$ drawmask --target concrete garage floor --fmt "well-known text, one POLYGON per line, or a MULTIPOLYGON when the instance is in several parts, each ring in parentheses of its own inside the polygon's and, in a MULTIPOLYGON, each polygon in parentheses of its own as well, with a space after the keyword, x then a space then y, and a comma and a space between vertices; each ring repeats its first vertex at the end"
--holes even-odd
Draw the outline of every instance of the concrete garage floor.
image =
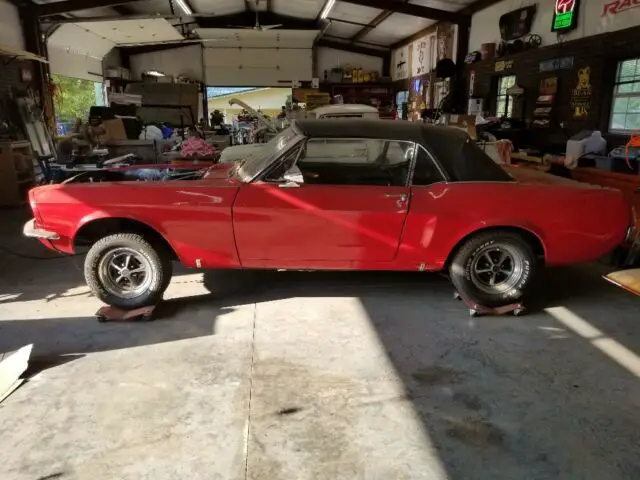
MULTIPOLYGON (((539 304, 529 316, 470 319, 463 305, 451 299, 451 286, 436 275, 286 273, 262 275, 256 290, 224 299, 207 294, 200 274, 178 272, 168 294, 167 315, 154 323, 98 324, 92 316, 99 306, 82 282, 80 258, 37 261, 0 253, 0 352, 34 343, 29 380, 0 406, 0 480, 87 479, 264 479, 268 480, 355 479, 640 479, 640 316, 640 300, 600 280, 601 264, 550 271, 539 277, 539 304)), ((50 256, 44 249, 15 235, 23 214, 4 212, 0 245, 33 255, 50 256)))

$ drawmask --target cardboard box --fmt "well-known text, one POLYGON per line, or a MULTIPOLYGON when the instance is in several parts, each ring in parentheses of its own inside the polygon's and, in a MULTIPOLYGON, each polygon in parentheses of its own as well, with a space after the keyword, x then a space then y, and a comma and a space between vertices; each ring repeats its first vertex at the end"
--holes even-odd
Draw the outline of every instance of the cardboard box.
POLYGON ((113 119, 111 120, 104 120, 99 126, 91 127, 91 135, 98 143, 106 143, 112 141, 116 141, 127 140, 127 136, 124 124, 121 119, 113 119))
POLYGON ((477 117, 469 115, 457 115, 451 114, 447 116, 447 120, 446 124, 449 126, 461 129, 466 131, 473 140, 477 139, 477 134, 475 122, 477 117))

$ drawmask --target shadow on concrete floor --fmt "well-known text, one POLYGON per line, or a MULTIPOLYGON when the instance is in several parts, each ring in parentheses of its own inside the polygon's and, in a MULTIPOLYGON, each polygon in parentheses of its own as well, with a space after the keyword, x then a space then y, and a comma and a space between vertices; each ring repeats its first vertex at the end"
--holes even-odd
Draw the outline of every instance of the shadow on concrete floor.
MULTIPOLYGON (((549 479, 556 478, 631 479, 640 478, 640 453, 635 446, 640 442, 640 421, 636 413, 640 402, 640 385, 637 377, 544 312, 545 307, 564 306, 635 352, 639 351, 640 328, 637 321, 638 299, 608 284, 600 278, 600 266, 590 266, 543 271, 537 281, 531 314, 523 317, 502 316, 470 319, 463 305, 451 299, 452 286, 438 275, 383 273, 254 273, 248 276, 250 291, 239 289, 233 299, 238 302, 260 302, 299 297, 357 297, 368 314, 371 324, 404 386, 406 401, 410 402, 422 424, 425 435, 439 454, 444 469, 450 479, 549 479)), ((205 274, 205 285, 212 289, 224 283, 217 272, 205 274)))
POLYGON ((162 304, 154 322, 131 321, 125 322, 100 323, 92 316, 31 319, 3 319, 0 323, 0 351, 11 351, 33 342, 34 346, 29 374, 32 376, 45 369, 54 367, 81 357, 78 353, 84 354, 170 342, 213 335, 215 331, 215 323, 219 315, 231 313, 234 309, 230 307, 220 306, 210 294, 170 300, 162 304))

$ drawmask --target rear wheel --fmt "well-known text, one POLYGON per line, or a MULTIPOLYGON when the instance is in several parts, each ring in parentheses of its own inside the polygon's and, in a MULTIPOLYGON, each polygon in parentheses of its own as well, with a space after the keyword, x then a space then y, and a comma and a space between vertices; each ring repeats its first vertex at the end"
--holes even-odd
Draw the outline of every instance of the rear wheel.
POLYGON ((129 310, 154 305, 160 301, 172 277, 172 264, 169 254, 161 247, 155 247, 139 234, 115 234, 103 238, 94 244, 87 254, 84 271, 87 283, 95 296, 108 305, 129 310))
POLYGON ((490 307, 495 307, 517 302, 522 298, 531 281, 537 265, 537 258, 531 245, 521 236, 516 233, 504 231, 493 231, 479 234, 467 240, 457 252, 454 257, 450 267, 450 276, 454 285, 460 293, 469 299, 479 304, 490 307))

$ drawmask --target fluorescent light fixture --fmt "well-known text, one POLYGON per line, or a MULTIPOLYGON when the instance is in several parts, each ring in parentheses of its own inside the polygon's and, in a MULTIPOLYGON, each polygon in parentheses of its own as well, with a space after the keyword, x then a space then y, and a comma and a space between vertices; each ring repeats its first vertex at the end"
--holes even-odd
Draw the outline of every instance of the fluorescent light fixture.
POLYGON ((162 77, 167 76, 163 73, 155 70, 151 70, 144 73, 144 74, 148 76, 158 77, 162 77))
MULTIPOLYGON (((328 0, 321 14, 321 19, 326 19, 329 15, 334 5, 336 0, 328 0)), ((183 0, 179 0, 177 1, 181 1, 183 0)))
POLYGON ((174 0, 175 2, 181 9, 185 15, 192 15, 193 11, 191 9, 184 0, 174 0))

